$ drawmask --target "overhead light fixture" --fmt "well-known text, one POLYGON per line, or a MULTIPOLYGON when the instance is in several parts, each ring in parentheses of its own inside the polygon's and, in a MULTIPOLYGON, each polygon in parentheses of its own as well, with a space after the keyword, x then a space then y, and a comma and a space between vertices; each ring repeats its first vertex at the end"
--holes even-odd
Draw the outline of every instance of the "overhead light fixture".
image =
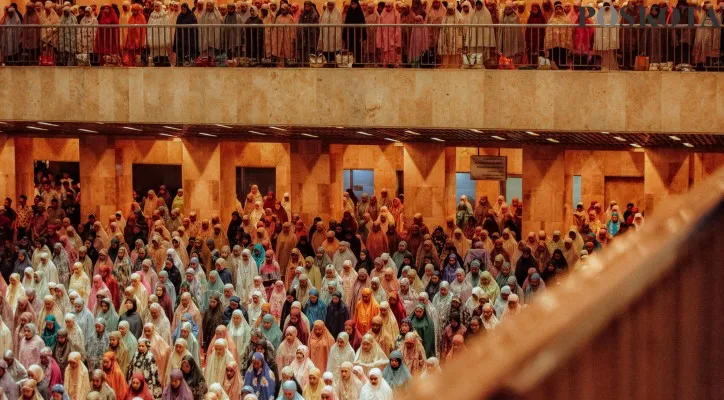
POLYGON ((614 139, 619 141, 624 142, 626 141, 626 139, 619 136, 614 136, 614 139))
POLYGON ((469 130, 475 133, 483 133, 482 131, 475 129, 471 129, 469 130))
POLYGON ((546 140, 552 143, 560 143, 557 139, 553 138, 546 138, 546 140))
POLYGON ((435 137, 432 137, 429 139, 440 142, 444 142, 445 140, 435 137))
POLYGON ((9 124, 6 122, 1 122, 0 120, 0 124, 5 125, 9 124))
POLYGON ((231 127, 226 125, 220 124, 216 124, 214 125, 222 128, 230 129, 234 129, 231 127))
POLYGON ((126 126, 122 127, 124 129, 136 131, 142 131, 142 129, 137 128, 133 127, 126 126))
POLYGON ((398 142, 398 140, 392 138, 386 137, 383 139, 393 142, 398 142))
POLYGON ((100 122, 95 122, 95 123, 100 125, 104 125, 104 123, 100 122))
POLYGON ((249 130, 251 131, 247 131, 250 133, 260 135, 266 135, 266 133, 259 132, 257 131, 249 130))
POLYGON ((535 132, 530 131, 526 131, 525 133, 532 136, 538 136, 540 135, 535 132))
POLYGON ((636 143, 630 143, 630 147, 631 146, 635 148, 641 148, 642 146, 636 143))
POLYGON ((685 143, 681 143, 686 147, 692 148, 695 146, 692 144, 687 142, 683 142, 685 143))
POLYGON ((337 127, 334 128, 340 129, 344 129, 344 127, 337 126, 337 127))
POLYGON ((668 137, 675 141, 681 141, 681 137, 680 139, 679 137, 674 135, 671 135, 668 137))
POLYGON ((506 140, 506 139, 500 136, 494 135, 492 136, 491 137, 498 140, 506 140))
POLYGON ((172 130, 178 131, 182 131, 183 129, 170 126, 162 126, 165 128, 172 130))
POLYGON ((169 137, 176 137, 176 136, 166 133, 159 133, 159 135, 169 137))
POLYGON ((420 134, 416 132, 409 130, 405 130, 404 132, 409 134, 419 136, 420 134))
POLYGON ((372 134, 365 132, 361 131, 357 131, 356 133, 366 136, 373 136, 372 134))
POLYGON ((47 129, 33 126, 28 126, 25 128, 29 129, 43 131, 47 131, 47 129))
POLYGON ((302 137, 303 136, 314 138, 318 138, 319 136, 307 133, 301 133, 302 137))
POLYGON ((607 131, 602 131, 601 134, 607 135, 610 133, 607 131))
POLYGON ((212 134, 204 132, 198 132, 199 135, 210 137, 217 137, 217 135, 212 134))
POLYGON ((37 124, 42 125, 49 126, 58 127, 59 125, 51 123, 43 122, 37 122, 37 124))
POLYGON ((99 133, 96 131, 87 129, 79 128, 78 130, 83 132, 90 133, 99 133))
POLYGON ((280 131, 287 131, 286 129, 273 126, 271 126, 268 128, 280 131))

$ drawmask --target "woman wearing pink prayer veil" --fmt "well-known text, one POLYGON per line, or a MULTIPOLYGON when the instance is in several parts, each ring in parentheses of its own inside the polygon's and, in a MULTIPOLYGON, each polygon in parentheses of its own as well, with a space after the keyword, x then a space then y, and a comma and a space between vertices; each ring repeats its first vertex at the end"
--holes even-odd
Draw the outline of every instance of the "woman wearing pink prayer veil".
MULTIPOLYGON (((401 46, 401 27, 385 27, 383 28, 378 28, 376 34, 376 42, 381 55, 381 62, 383 65, 393 65, 397 67, 401 62, 401 56, 400 52, 401 46)), ((400 25, 400 14, 394 9, 394 4, 391 0, 387 0, 383 11, 380 15, 379 24, 389 24, 400 25)))
POLYGON ((101 275, 94 275, 90 294, 88 300, 88 310, 94 310, 96 305, 97 297, 99 291, 104 290, 108 293, 110 293, 110 291, 103 281, 101 275))

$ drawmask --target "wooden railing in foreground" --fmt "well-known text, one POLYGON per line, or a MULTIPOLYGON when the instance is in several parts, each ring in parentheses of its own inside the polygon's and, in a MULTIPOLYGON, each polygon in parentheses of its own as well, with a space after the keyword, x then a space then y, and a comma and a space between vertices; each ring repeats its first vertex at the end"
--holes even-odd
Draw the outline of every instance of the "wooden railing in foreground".
POLYGON ((590 259, 585 270, 539 298, 535 304, 501 325, 492 333, 468 344, 469 353, 445 366, 443 373, 435 377, 412 383, 407 390, 396 395, 396 399, 440 399, 444 400, 511 399, 670 399, 692 400, 724 398, 724 226, 724 167, 689 193, 659 206, 655 216, 647 219, 643 231, 613 242, 611 246, 590 259))

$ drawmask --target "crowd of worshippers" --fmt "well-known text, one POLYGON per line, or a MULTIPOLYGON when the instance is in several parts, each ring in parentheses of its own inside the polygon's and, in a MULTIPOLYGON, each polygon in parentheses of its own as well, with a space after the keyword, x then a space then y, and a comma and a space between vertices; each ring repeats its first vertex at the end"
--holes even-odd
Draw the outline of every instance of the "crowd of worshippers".
POLYGON ((216 214, 208 220, 191 211, 186 217, 183 190, 172 196, 164 185, 142 197, 136 193, 128 213, 115 212, 103 224, 92 215, 76 229, 66 219, 59 225, 21 201, 15 215, 29 214, 33 219, 26 229, 15 223, 14 237, 5 241, 2 251, 0 290, 0 399, 52 400, 118 399, 387 400, 415 379, 438 374, 442 365, 466 352, 466 343, 489 332, 532 303, 548 287, 559 284, 565 275, 584 268, 587 256, 607 246, 625 230, 641 228, 644 218, 631 203, 622 214, 614 201, 605 209, 596 201, 587 210, 579 203, 568 234, 539 232, 518 240, 523 204, 514 198, 509 206, 501 195, 492 204, 484 195, 473 205, 462 195, 455 214, 442 226, 429 227, 420 213, 407 220, 401 195, 393 196, 386 188, 376 195, 344 193, 341 219, 305 221, 292 211, 290 195, 262 194, 255 184, 236 205, 226 226, 216 214))
POLYGON ((196 0, 194 4, 146 0, 133 3, 95 5, 83 7, 69 3, 27 3, 24 16, 15 2, 6 7, 0 26, 13 29, 3 29, 0 49, 5 65, 69 65, 242 66, 392 66, 457 68, 484 64, 489 68, 498 68, 502 56, 505 60, 505 67, 555 65, 560 69, 634 69, 637 56, 646 56, 650 63, 695 67, 718 67, 724 54, 721 24, 724 19, 724 1, 718 0, 716 5, 710 0, 671 3, 664 0, 646 6, 642 0, 606 0, 596 3, 566 2, 546 0, 541 3, 520 1, 397 1, 375 2, 345 1, 341 7, 331 0, 319 5, 308 0, 301 4, 284 0, 258 0, 217 4, 212 0, 196 0), (674 25, 673 29, 653 28, 657 20, 674 25), (22 29, 22 25, 59 25, 55 27, 22 29), (238 25, 285 25, 278 27, 242 27, 238 25), (401 27, 374 27, 379 24, 405 24, 401 27), (294 24, 319 25, 294 28, 294 24), (194 28, 198 24, 220 26, 194 28), (122 25, 147 25, 128 28, 122 25))

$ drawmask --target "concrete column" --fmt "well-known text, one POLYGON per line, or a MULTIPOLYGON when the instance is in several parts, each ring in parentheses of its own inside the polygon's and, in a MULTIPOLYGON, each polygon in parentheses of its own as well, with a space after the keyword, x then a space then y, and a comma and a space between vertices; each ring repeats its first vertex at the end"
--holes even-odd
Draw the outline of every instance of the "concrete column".
POLYGON ((187 212, 195 211, 205 219, 210 219, 216 215, 220 215, 221 204, 220 187, 220 172, 221 154, 219 140, 199 139, 183 139, 182 177, 185 200, 185 207, 187 212))
POLYGON ((645 209, 647 216, 651 216, 656 207, 669 196, 686 193, 689 188, 690 164, 690 159, 691 153, 682 150, 670 149, 646 149, 645 153, 644 174, 644 195, 645 209))
POLYGON ((543 146, 531 147, 525 146, 523 150, 522 176, 523 180, 523 203, 524 207, 522 237, 531 231, 545 230, 549 232, 564 229, 565 207, 565 178, 564 174, 565 154, 564 150, 555 146, 543 146))
POLYGON ((12 198, 14 207, 17 202, 16 179, 16 153, 15 140, 13 137, 6 135, 0 135, 0 187, 5 188, 1 196, 12 198))
POLYGON ((84 221, 89 213, 94 213, 99 220, 105 223, 108 216, 115 212, 118 207, 117 203, 118 199, 115 166, 116 159, 115 154, 114 140, 106 136, 81 136, 79 140, 79 149, 81 192, 81 217, 84 221))
POLYGON ((446 166, 445 147, 435 144, 405 143, 404 150, 404 185, 406 217, 406 226, 411 223, 414 213, 421 213, 424 217, 426 225, 431 229, 436 225, 443 225, 446 215, 446 166))

